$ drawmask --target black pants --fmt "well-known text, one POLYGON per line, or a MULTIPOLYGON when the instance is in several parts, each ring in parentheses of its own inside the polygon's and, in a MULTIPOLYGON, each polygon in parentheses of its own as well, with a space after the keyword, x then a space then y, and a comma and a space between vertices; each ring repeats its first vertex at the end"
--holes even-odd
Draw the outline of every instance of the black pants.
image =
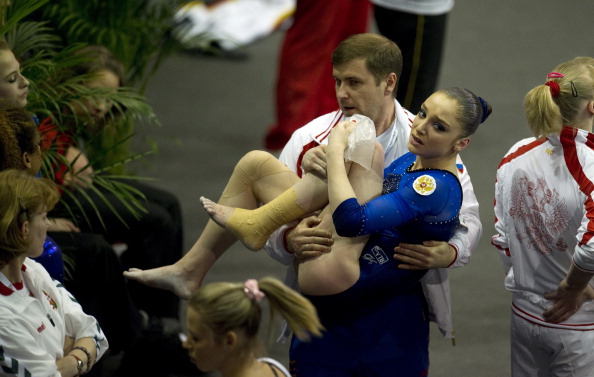
MULTIPOLYGON (((127 244, 127 250, 120 256, 123 269, 134 267, 148 269, 175 263, 182 255, 183 241, 181 208, 176 197, 168 192, 134 180, 121 181, 142 192, 147 199, 142 203, 146 209, 146 213, 141 213, 140 218, 135 218, 121 201, 114 195, 105 189, 101 189, 101 196, 89 189, 76 194, 74 199, 65 195, 62 202, 49 216, 73 218, 82 231, 102 234, 110 244, 121 242, 127 244), (86 218, 77 208, 76 201, 82 204, 86 218), (114 208, 124 220, 125 224, 116 216, 110 206, 114 208), (86 197, 88 195, 96 208, 91 205, 86 197), (65 205, 66 203, 74 213, 69 213, 65 205), (104 202, 105 198, 109 205, 104 202)), ((131 297, 138 308, 144 310, 150 315, 161 317, 179 317, 179 300, 173 293, 159 289, 149 287, 131 280, 128 284, 131 297)))
POLYGON ((67 273, 64 283, 69 292, 73 294, 86 313, 95 317, 102 328, 110 344, 110 350, 114 353, 124 350, 134 343, 140 332, 140 318, 129 294, 126 281, 122 273, 122 267, 119 259, 108 242, 100 235, 88 233, 62 232, 49 232, 48 235, 59 245, 67 264, 72 264, 72 270, 67 268, 71 275, 67 273))
POLYGON ((401 105, 413 113, 417 113, 425 99, 435 91, 442 58, 447 20, 447 14, 435 16, 426 16, 411 14, 374 6, 374 15, 377 27, 380 33, 396 43, 401 50, 403 57, 403 70, 401 75, 398 79, 397 99, 401 105))

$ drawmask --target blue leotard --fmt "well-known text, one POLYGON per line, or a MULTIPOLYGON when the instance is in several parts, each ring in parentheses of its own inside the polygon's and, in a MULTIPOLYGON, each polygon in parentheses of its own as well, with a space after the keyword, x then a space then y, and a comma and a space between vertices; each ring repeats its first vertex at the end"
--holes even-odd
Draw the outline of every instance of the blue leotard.
POLYGON ((450 240, 458 223, 458 216, 462 201, 462 189, 456 176, 448 171, 431 169, 410 171, 416 156, 409 152, 393 162, 384 172, 384 184, 382 196, 360 206, 354 198, 342 203, 332 215, 338 235, 349 236, 371 234, 359 261, 361 272, 359 279, 352 287, 338 294, 326 296, 307 296, 316 307, 326 331, 322 338, 315 338, 309 343, 304 343, 293 337, 291 348, 291 367, 296 376, 320 377, 385 376, 422 376, 428 371, 428 319, 426 315, 426 304, 420 282, 426 271, 398 270, 396 261, 392 258, 393 250, 400 242, 419 243, 425 240, 450 240))

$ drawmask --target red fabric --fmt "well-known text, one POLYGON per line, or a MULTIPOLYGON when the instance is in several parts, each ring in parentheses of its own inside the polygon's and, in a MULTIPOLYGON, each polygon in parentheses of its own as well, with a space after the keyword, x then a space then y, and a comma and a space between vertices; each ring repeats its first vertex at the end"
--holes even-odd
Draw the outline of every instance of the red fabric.
MULTIPOLYGON (((65 157, 68 147, 75 144, 75 140, 73 138, 71 133, 60 130, 58 126, 52 123, 51 118, 44 119, 38 127, 38 130, 41 136, 41 144, 42 150, 51 150, 58 154, 65 157)), ((59 163, 54 166, 55 182, 60 185, 64 185, 64 177, 68 170, 67 164, 59 163)))
POLYGON ((370 4, 368 0, 297 0, 293 24, 286 34, 282 45, 276 87, 276 121, 270 128, 265 138, 265 148, 273 150, 282 149, 294 131, 319 116, 335 110, 337 105, 332 74, 331 54, 341 41, 354 34, 367 32, 370 4))

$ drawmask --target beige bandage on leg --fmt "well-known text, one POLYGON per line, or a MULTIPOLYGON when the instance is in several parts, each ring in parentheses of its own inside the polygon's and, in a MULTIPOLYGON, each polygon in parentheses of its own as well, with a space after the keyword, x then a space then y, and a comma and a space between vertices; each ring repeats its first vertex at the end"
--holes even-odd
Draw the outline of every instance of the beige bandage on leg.
POLYGON ((227 222, 226 228, 236 235, 241 242, 248 248, 255 251, 263 248, 267 240, 273 232, 281 226, 297 219, 307 213, 297 202, 297 194, 294 188, 291 187, 276 198, 270 202, 254 210, 246 210, 237 207, 227 222))

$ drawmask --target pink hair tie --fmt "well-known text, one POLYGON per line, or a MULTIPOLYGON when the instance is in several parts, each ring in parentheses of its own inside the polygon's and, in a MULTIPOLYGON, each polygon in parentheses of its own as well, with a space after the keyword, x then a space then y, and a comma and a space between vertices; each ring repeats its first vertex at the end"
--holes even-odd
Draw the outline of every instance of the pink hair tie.
POLYGON ((564 76, 564 75, 558 72, 552 72, 550 73, 549 73, 547 77, 548 79, 553 78, 563 78, 564 76))
POLYGON ((265 297, 265 293, 259 290, 258 281, 254 279, 249 279, 245 281, 244 286, 244 291, 248 297, 249 298, 257 302, 261 302, 265 297))
POLYGON ((549 81, 545 83, 550 89, 551 94, 553 98, 557 98, 558 97, 560 93, 560 89, 559 84, 553 81, 549 81))

